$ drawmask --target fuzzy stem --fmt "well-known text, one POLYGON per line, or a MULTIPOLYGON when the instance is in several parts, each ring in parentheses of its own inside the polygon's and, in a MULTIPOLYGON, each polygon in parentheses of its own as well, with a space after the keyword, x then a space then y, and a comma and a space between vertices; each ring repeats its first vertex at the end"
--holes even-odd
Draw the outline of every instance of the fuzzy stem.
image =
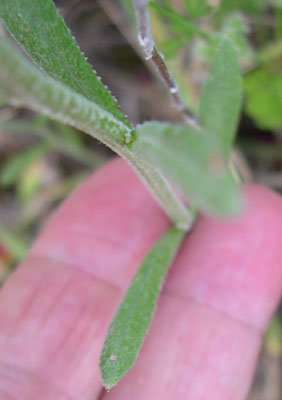
POLYGON ((22 56, 4 39, 0 37, 0 51, 1 55, 0 82, 9 94, 9 103, 19 106, 24 106, 70 125, 87 133, 107 145, 131 165, 152 193, 158 202, 177 227, 186 230, 190 229, 194 219, 180 200, 167 181, 159 171, 142 161, 139 157, 135 156, 128 146, 135 138, 135 131, 129 128, 109 113, 77 93, 46 75, 33 66, 22 56))

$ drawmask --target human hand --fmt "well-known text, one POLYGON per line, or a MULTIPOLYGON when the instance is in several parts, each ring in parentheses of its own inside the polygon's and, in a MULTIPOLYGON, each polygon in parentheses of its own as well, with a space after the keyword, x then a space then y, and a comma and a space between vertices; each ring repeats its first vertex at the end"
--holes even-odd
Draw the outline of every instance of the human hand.
POLYGON ((120 160, 114 160, 92 176, 69 197, 55 214, 33 247, 28 258, 7 281, 0 296, 0 400, 85 400, 106 399, 113 400, 142 399, 245 400, 255 365, 263 331, 280 297, 282 282, 282 202, 280 197, 267 189, 253 185, 246 188, 247 206, 243 216, 232 221, 222 221, 201 217, 183 245, 166 281, 153 322, 135 365, 119 384, 108 393, 102 389, 99 371, 99 356, 111 317, 128 286, 133 273, 152 244, 169 227, 169 221, 128 166, 120 160))

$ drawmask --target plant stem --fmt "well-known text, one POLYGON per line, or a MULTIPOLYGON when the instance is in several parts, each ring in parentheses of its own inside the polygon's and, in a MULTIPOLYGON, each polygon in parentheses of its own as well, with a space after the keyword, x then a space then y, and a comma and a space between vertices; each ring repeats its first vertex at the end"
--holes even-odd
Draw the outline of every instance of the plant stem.
POLYGON ((194 214, 187 209, 176 194, 167 180, 158 170, 142 160, 130 151, 128 151, 124 148, 119 150, 121 151, 116 150, 128 163, 133 168, 140 178, 151 192, 157 201, 162 207, 174 223, 177 228, 185 231, 189 231, 192 228, 195 218, 194 214))
POLYGON ((146 163, 134 154, 128 146, 135 139, 135 131, 129 128, 109 113, 77 93, 46 75, 33 66, 22 56, 4 39, 0 38, 1 65, 0 70, 0 82, 10 95, 9 103, 19 106, 24 106, 67 124, 85 132, 107 145, 129 163, 149 189, 170 218, 179 229, 187 230, 191 228, 194 219, 175 193, 166 179, 160 172, 146 163))
POLYGON ((149 15, 147 7, 147 0, 132 0, 135 10, 138 27, 138 36, 139 42, 143 49, 145 59, 152 62, 160 77, 168 89, 176 109, 181 113, 184 122, 191 128, 201 131, 201 129, 198 124, 196 118, 190 110, 186 106, 179 91, 178 86, 167 67, 163 57, 157 49, 154 42, 151 30, 149 15))

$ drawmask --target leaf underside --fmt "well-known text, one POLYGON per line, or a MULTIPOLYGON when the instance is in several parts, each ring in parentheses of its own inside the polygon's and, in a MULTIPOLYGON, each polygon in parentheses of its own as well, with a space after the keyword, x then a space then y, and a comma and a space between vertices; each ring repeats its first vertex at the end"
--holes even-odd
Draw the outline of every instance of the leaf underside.
POLYGON ((219 43, 215 52, 208 75, 204 84, 201 92, 199 112, 199 122, 209 136, 214 136, 218 139, 218 143, 221 147, 224 154, 228 157, 233 142, 240 114, 242 99, 242 79, 237 54, 234 48, 232 40, 227 37, 224 37, 219 43))
POLYGON ((13 104, 26 106, 35 111, 42 112, 50 117, 73 126, 101 140, 115 149, 120 144, 128 143, 133 138, 133 134, 130 129, 121 121, 95 103, 90 101, 83 96, 75 92, 67 86, 47 75, 30 62, 16 47, 12 45, 10 40, 0 36, 0 52, 1 56, 0 71, 0 83, 9 95, 8 100, 13 104))
POLYGON ((241 209, 241 197, 238 189, 226 167, 226 162, 216 138, 204 133, 196 132, 183 125, 157 122, 150 122, 137 126, 137 140, 133 145, 133 150, 141 157, 153 165, 159 168, 170 180, 175 183, 186 198, 195 207, 209 214, 217 216, 227 216, 234 215, 241 209))
POLYGON ((52 77, 74 90, 110 113, 116 118, 129 126, 131 125, 119 109, 116 102, 101 81, 84 57, 75 42, 68 29, 59 15, 55 6, 52 0, 16 0, 10 1, 4 0, 0 0, 0 17, 3 21, 10 32, 36 64, 52 77))

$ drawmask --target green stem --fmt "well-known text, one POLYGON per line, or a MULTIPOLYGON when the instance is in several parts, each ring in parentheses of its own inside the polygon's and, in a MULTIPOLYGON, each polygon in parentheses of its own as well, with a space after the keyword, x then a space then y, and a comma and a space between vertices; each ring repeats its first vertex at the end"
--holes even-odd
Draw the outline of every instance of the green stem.
POLYGON ((150 191, 157 201, 174 223, 177 228, 188 232, 192 227, 195 218, 194 213, 190 212, 183 204, 173 190, 170 184, 164 176, 158 170, 139 158, 131 152, 123 148, 122 150, 122 154, 117 151, 128 163, 133 168, 140 178, 150 191))
POLYGON ((0 38, 0 52, 1 56, 0 77, 0 84, 8 91, 10 98, 10 103, 19 106, 24 106, 70 125, 87 133, 107 145, 129 163, 149 189, 162 207, 177 227, 187 231, 191 228, 194 218, 187 210, 162 174, 134 155, 128 146, 135 138, 136 133, 106 111, 77 93, 46 75, 34 67, 15 50, 4 38, 0 38))

